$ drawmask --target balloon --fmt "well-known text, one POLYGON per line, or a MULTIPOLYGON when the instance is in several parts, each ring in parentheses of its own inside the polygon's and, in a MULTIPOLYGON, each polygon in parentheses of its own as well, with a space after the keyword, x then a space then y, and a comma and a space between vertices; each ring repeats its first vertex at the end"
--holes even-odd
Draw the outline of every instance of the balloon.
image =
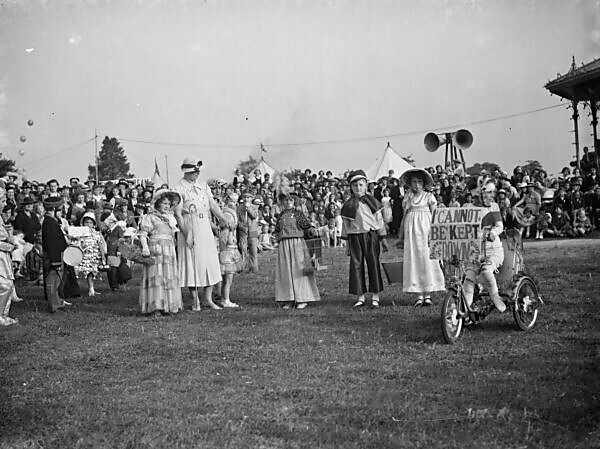
POLYGON ((20 138, 20 140, 21 142, 25 142, 27 140, 26 136, 22 135, 20 138))
POLYGON ((34 123, 33 120, 29 119, 27 122, 28 126, 33 126, 34 123))
POLYGON ((24 156, 25 154, 25 150, 21 149, 20 149, 18 153, 19 153, 20 156, 24 156))

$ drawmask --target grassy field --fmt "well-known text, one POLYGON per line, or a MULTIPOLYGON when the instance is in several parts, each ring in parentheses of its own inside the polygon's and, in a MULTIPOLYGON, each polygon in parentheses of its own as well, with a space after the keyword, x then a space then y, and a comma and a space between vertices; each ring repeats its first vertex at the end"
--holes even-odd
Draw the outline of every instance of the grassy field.
POLYGON ((332 253, 333 263, 317 279, 324 301, 303 311, 277 309, 273 301, 274 253, 261 255, 259 275, 240 275, 235 279, 232 298, 243 306, 238 310, 190 312, 190 296, 185 292, 186 311, 172 317, 149 318, 138 315, 136 279, 130 283, 129 291, 110 295, 103 281, 100 297, 79 299, 66 313, 47 314, 40 287, 19 286, 19 293, 28 300, 14 306, 11 315, 19 318, 20 324, 0 331, 0 448, 350 448, 600 448, 600 332, 599 317, 600 240, 589 240, 583 245, 526 244, 526 262, 538 283, 546 304, 532 333, 517 331, 511 314, 493 314, 477 328, 469 328, 455 346, 444 345, 440 329, 440 297, 431 308, 413 309, 413 299, 391 284, 382 295, 382 309, 353 311, 347 291, 347 260, 342 249, 332 253))

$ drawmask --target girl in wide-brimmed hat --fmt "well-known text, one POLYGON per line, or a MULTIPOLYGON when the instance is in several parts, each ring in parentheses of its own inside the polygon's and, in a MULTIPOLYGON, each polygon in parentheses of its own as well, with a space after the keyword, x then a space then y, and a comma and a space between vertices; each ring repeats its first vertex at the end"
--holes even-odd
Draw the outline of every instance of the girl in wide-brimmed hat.
POLYGON ((168 189, 160 189, 155 192, 153 198, 153 210, 141 219, 139 239, 142 247, 142 256, 153 257, 153 263, 143 265, 143 273, 139 297, 141 312, 145 314, 167 315, 172 313, 176 313, 182 309, 182 297, 179 279, 177 257, 175 243, 175 235, 178 231, 177 222, 171 210, 181 202, 181 197, 179 193, 168 189))
POLYGON ((426 190, 433 186, 433 180, 430 174, 421 169, 410 169, 402 174, 401 179, 407 189, 403 202, 404 216, 400 227, 399 236, 404 243, 403 286, 403 291, 418 294, 415 307, 432 305, 431 292, 445 290, 445 283, 443 274, 438 261, 430 259, 428 244, 428 237, 431 226, 432 214, 438 204, 434 194, 426 190))

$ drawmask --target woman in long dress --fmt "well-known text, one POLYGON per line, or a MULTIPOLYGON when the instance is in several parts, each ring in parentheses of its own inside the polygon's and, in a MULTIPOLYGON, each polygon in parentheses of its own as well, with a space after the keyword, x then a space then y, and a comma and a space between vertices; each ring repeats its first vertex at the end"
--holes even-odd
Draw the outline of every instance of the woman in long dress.
POLYGON ((415 306, 432 305, 431 292, 446 290, 443 273, 439 265, 439 261, 430 259, 428 243, 428 238, 431 227, 432 214, 437 202, 434 195, 423 188, 433 186, 433 180, 430 174, 421 169, 411 169, 402 174, 401 179, 409 188, 405 195, 403 203, 404 214, 400 229, 399 236, 404 242, 403 275, 403 292, 417 293, 418 297, 415 306))
POLYGON ((275 301, 283 305, 284 310, 294 306, 298 309, 303 309, 311 302, 321 301, 315 278, 315 273, 311 268, 310 255, 304 239, 304 231, 311 227, 310 221, 303 213, 295 209, 293 196, 284 193, 279 195, 283 208, 276 225, 276 234, 279 242, 278 247, 278 261, 276 269, 275 290, 275 301))
MULTIPOLYGON (((8 326, 16 323, 19 321, 8 316, 14 291, 14 277, 10 252, 15 248, 13 236, 9 234, 1 217, 0 218, 0 326, 8 326)), ((0 187, 0 210, 6 205, 6 190, 0 187)))
POLYGON ((139 235, 142 246, 142 255, 154 257, 154 263, 149 265, 143 265, 143 273, 139 299, 142 314, 161 314, 165 315, 176 313, 182 309, 182 299, 175 245, 175 234, 178 230, 175 218, 171 212, 172 206, 180 202, 180 194, 164 189, 156 192, 154 198, 154 210, 142 218, 139 235))
POLYGON ((174 189, 181 195, 181 203, 175 207, 174 211, 180 231, 177 241, 179 274, 179 278, 181 287, 188 287, 192 295, 193 300, 192 311, 200 311, 200 301, 197 288, 202 288, 203 305, 212 309, 222 309, 212 301, 213 286, 221 281, 221 270, 218 253, 211 225, 210 214, 215 215, 219 222, 223 223, 224 219, 222 211, 214 199, 211 191, 206 182, 199 182, 198 178, 203 162, 190 158, 186 158, 181 165, 183 177, 174 189))

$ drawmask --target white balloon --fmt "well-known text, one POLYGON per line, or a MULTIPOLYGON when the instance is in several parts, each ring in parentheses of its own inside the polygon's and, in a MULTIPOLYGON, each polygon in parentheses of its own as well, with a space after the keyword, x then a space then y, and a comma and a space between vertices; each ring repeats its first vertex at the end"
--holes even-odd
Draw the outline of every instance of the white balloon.
POLYGON ((18 153, 19 153, 20 156, 24 156, 25 154, 25 150, 21 149, 20 149, 18 153))

